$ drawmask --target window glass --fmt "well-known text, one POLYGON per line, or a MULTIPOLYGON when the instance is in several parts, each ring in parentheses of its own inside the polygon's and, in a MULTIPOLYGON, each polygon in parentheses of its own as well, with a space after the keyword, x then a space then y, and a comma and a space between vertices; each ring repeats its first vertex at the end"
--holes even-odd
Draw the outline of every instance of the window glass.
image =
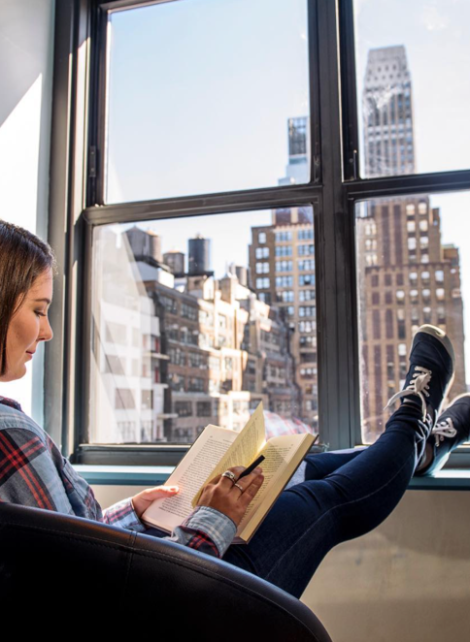
POLYGON ((134 225, 107 225, 96 228, 94 234, 92 328, 92 349, 90 434, 92 443, 133 443, 192 442, 200 432, 201 421, 236 429, 241 429, 260 400, 264 404, 268 433, 316 431, 318 427, 316 320, 314 277, 304 272, 305 283, 299 283, 297 232, 313 238, 313 209, 292 207, 289 224, 283 211, 280 225, 276 210, 152 221, 134 225), (293 260, 288 260, 290 275, 277 276, 276 248, 290 243, 293 260), (259 262, 260 245, 268 251, 266 261, 259 262), (268 267, 261 270, 265 276, 258 276, 260 264, 268 267))
POLYGON ((105 169, 105 203, 140 201, 168 197, 249 189, 308 182, 310 174, 307 14, 307 0, 238 0, 234 2, 215 2, 211 0, 178 0, 110 12, 108 26, 107 95, 105 169))
POLYGON ((360 155, 362 177, 369 177, 455 170, 470 167, 470 128, 468 124, 470 108, 470 3, 466 0, 381 0, 354 0, 356 57, 359 124, 361 132, 360 155))
POLYGON ((466 391, 470 378, 466 364, 470 364, 470 344, 464 340, 470 335, 470 319, 464 314, 465 304, 470 306, 470 218, 464 215, 470 211, 470 192, 440 195, 400 197, 368 201, 358 204, 356 210, 358 289, 361 368, 361 398, 363 442, 372 443, 383 430, 389 414, 384 408, 390 396, 402 388, 408 367, 408 356, 414 334, 420 325, 430 323, 444 329, 452 341, 456 356, 455 378, 448 399, 466 391), (416 220, 425 215, 428 223, 429 248, 426 248, 429 267, 421 268, 423 248, 419 247, 412 250, 406 242, 405 232, 411 211, 416 220), (384 279, 391 274, 403 274, 403 285, 378 311, 373 298, 377 276, 384 279), (373 221, 378 231, 377 264, 372 267, 368 264, 366 251, 367 227, 373 221))

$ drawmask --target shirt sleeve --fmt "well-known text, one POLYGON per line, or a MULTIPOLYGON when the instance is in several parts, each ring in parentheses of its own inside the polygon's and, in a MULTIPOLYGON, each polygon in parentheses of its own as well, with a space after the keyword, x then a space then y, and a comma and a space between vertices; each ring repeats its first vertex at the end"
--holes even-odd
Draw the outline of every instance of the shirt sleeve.
POLYGON ((37 434, 27 429, 14 427, 0 430, 0 500, 17 504, 72 514, 73 510, 62 481, 52 458, 46 442, 37 434))
POLYGON ((198 506, 186 519, 182 524, 174 529, 172 536, 168 539, 217 557, 222 557, 231 543, 236 533, 236 525, 229 517, 213 508, 205 506, 198 506))
POLYGON ((129 530, 134 530, 138 532, 145 532, 146 528, 135 513, 131 498, 128 498, 119 502, 104 510, 103 511, 103 522, 118 527, 129 530))
MULTIPOLYGON (((183 523, 174 529, 172 535, 164 538, 184 546, 195 549, 216 557, 222 557, 234 538, 236 531, 236 526, 230 518, 216 510, 205 506, 198 506, 186 519, 183 523)), ((134 510, 131 498, 127 498, 113 505, 103 511, 103 522, 118 527, 145 533, 147 529, 137 516, 134 510)), ((151 528, 148 534, 152 534, 151 528)))

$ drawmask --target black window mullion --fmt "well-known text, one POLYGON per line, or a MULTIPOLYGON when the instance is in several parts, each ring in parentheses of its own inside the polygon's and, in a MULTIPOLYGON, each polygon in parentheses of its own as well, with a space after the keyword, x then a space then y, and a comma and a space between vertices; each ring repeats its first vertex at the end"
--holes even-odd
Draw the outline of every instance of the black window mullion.
POLYGON ((470 170, 457 170, 450 172, 446 172, 397 176, 373 179, 359 180, 348 183, 344 186, 350 200, 357 200, 423 193, 429 194, 433 193, 466 190, 470 189, 470 170))
POLYGON ((308 0, 308 15, 307 19, 308 27, 308 36, 309 78, 309 100, 310 110, 309 114, 310 124, 310 181, 314 184, 320 184, 322 181, 321 164, 321 139, 320 106, 319 53, 318 5, 317 0, 308 0))
POLYGON ((354 383, 350 374, 354 367, 354 358, 352 321, 350 275, 349 261, 350 253, 348 242, 351 237, 350 221, 346 215, 346 199, 342 187, 342 156, 341 123, 338 66, 338 29, 335 3, 324 0, 318 0, 318 30, 319 36, 318 63, 320 71, 320 96, 323 191, 321 209, 318 214, 316 236, 316 247, 318 254, 318 277, 319 317, 317 322, 319 338, 319 389, 321 438, 332 448, 348 447, 352 444, 351 419, 354 395, 354 383))
POLYGON ((342 125, 344 141, 344 180, 356 180, 359 176, 359 127, 357 101, 356 69, 355 58, 353 0, 339 0, 338 8, 339 12, 340 58, 340 67, 342 94, 341 98, 342 104, 342 125))
POLYGON ((90 105, 95 107, 90 109, 89 137, 88 155, 90 168, 88 179, 86 201, 87 206, 104 205, 105 148, 106 125, 107 91, 107 35, 108 13, 96 2, 91 11, 92 32, 91 63, 91 80, 90 105))
POLYGON ((138 222, 160 218, 164 218, 227 213, 286 207, 296 205, 307 205, 316 201, 322 191, 318 186, 298 185, 277 187, 260 190, 227 193, 165 199, 154 201, 90 207, 84 211, 85 218, 94 225, 99 225, 115 223, 138 222))

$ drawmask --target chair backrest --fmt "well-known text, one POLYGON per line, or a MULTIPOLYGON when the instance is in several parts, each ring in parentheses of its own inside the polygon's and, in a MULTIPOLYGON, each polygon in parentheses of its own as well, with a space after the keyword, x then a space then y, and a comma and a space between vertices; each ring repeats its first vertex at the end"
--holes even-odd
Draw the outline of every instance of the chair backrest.
POLYGON ((2 613, 30 618, 49 616, 54 622, 55 614, 65 615, 80 626, 81 617, 85 622, 93 611, 104 621, 117 623, 132 620, 136 636, 149 635, 155 640, 171 637, 191 641, 243 642, 249 640, 316 642, 332 642, 324 628, 312 612, 301 602, 270 584, 229 564, 168 541, 53 512, 0 502, 0 603, 2 613))

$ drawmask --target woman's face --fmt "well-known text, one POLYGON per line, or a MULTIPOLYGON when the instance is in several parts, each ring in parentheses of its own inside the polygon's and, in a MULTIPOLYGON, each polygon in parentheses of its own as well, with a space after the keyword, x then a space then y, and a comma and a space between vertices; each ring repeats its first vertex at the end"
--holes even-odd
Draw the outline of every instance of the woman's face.
POLYGON ((53 284, 52 271, 49 267, 39 275, 26 295, 21 305, 14 313, 8 328, 6 343, 6 371, 0 380, 5 381, 11 381, 21 378, 26 372, 26 363, 32 359, 40 341, 49 341, 53 335, 48 318, 48 309, 52 299, 52 290, 53 284))

